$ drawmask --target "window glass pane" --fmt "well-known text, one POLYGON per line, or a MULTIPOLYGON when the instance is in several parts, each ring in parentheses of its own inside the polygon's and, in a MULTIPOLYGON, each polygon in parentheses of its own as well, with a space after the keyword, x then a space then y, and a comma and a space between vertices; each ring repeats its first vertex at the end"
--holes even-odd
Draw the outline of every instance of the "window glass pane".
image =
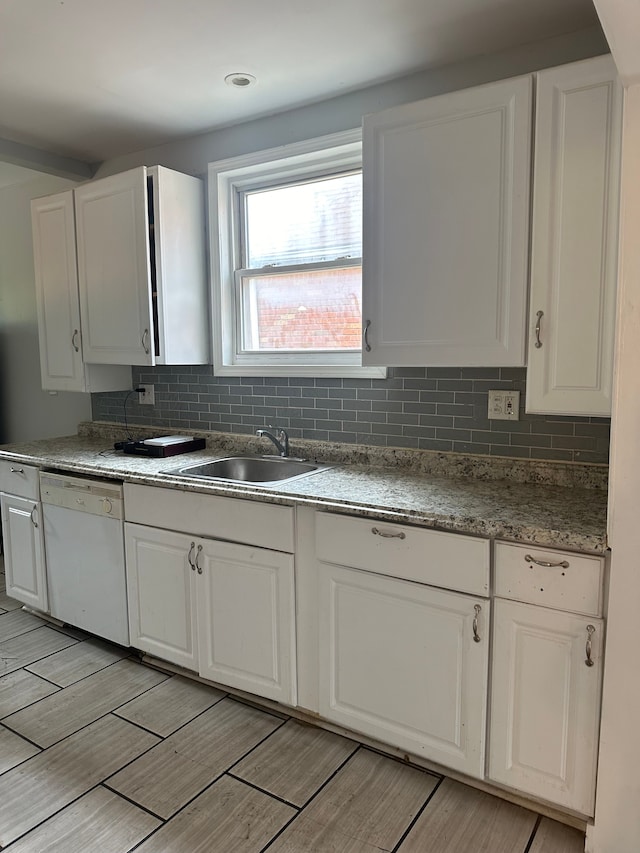
POLYGON ((252 277, 248 276, 242 279, 241 290, 243 309, 242 328, 245 351, 338 350, 361 350, 361 267, 344 268, 252 277))
POLYGON ((260 191, 246 194, 246 267, 261 268, 269 264, 288 265, 329 261, 345 256, 357 258, 362 254, 362 174, 356 173, 260 191))

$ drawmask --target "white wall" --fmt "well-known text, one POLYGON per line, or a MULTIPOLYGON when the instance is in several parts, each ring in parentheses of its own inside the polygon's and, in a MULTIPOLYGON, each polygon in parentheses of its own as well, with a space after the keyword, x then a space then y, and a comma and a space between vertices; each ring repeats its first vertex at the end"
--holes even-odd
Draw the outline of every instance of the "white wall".
POLYGON ((600 29, 596 27, 532 44, 491 56, 485 56, 440 68, 421 72, 304 107, 182 140, 113 159, 102 164, 95 177, 102 177, 141 165, 161 165, 198 176, 206 176, 208 162, 359 127, 363 115, 403 103, 540 69, 608 52, 608 47, 600 29))
POLYGON ((30 199, 55 192, 74 185, 68 180, 47 176, 36 180, 0 188, 0 442, 24 441, 75 433, 79 420, 90 420, 90 394, 59 393, 54 396, 41 390, 34 271, 30 211, 30 199))

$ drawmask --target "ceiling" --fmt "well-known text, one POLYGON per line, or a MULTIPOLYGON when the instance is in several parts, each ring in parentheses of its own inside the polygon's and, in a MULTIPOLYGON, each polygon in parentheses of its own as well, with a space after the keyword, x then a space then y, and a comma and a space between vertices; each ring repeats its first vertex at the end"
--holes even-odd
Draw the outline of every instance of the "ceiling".
POLYGON ((591 0, 293 0, 51 0, 2 0, 0 7, 0 137, 89 162, 96 162, 193 134, 320 100, 415 71, 513 47, 595 25, 598 20, 591 0), (224 84, 225 75, 246 71, 258 79, 252 88, 238 89, 224 84))

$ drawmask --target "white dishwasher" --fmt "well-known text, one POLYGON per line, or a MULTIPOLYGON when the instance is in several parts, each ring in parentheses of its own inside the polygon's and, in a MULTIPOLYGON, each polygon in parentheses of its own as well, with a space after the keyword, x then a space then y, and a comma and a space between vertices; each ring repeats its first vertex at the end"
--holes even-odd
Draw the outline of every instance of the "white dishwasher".
POLYGON ((129 635, 124 551, 123 496, 121 483, 50 473, 40 473, 40 480, 50 611, 52 616, 64 622, 123 645, 129 645, 129 635))

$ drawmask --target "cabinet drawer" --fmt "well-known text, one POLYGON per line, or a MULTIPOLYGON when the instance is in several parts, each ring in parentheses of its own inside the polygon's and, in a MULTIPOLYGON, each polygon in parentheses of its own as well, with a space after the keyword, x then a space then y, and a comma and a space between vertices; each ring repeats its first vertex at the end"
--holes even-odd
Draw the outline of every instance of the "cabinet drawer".
POLYGON ((597 616, 602 614, 604 558, 582 554, 503 543, 495 543, 495 592, 497 596, 558 609, 597 616), (551 566, 539 565, 550 562, 551 566))
POLYGON ((490 554, 488 540, 397 524, 327 513, 318 513, 316 523, 316 555, 322 561, 370 571, 376 573, 482 596, 488 595, 490 554))
POLYGON ((20 463, 6 460, 0 460, 0 492, 8 493, 33 500, 39 500, 39 489, 38 468, 20 463))
POLYGON ((125 517, 127 521, 204 537, 232 541, 292 553, 294 549, 294 517, 292 508, 253 501, 125 483, 124 487, 125 505, 125 517))

